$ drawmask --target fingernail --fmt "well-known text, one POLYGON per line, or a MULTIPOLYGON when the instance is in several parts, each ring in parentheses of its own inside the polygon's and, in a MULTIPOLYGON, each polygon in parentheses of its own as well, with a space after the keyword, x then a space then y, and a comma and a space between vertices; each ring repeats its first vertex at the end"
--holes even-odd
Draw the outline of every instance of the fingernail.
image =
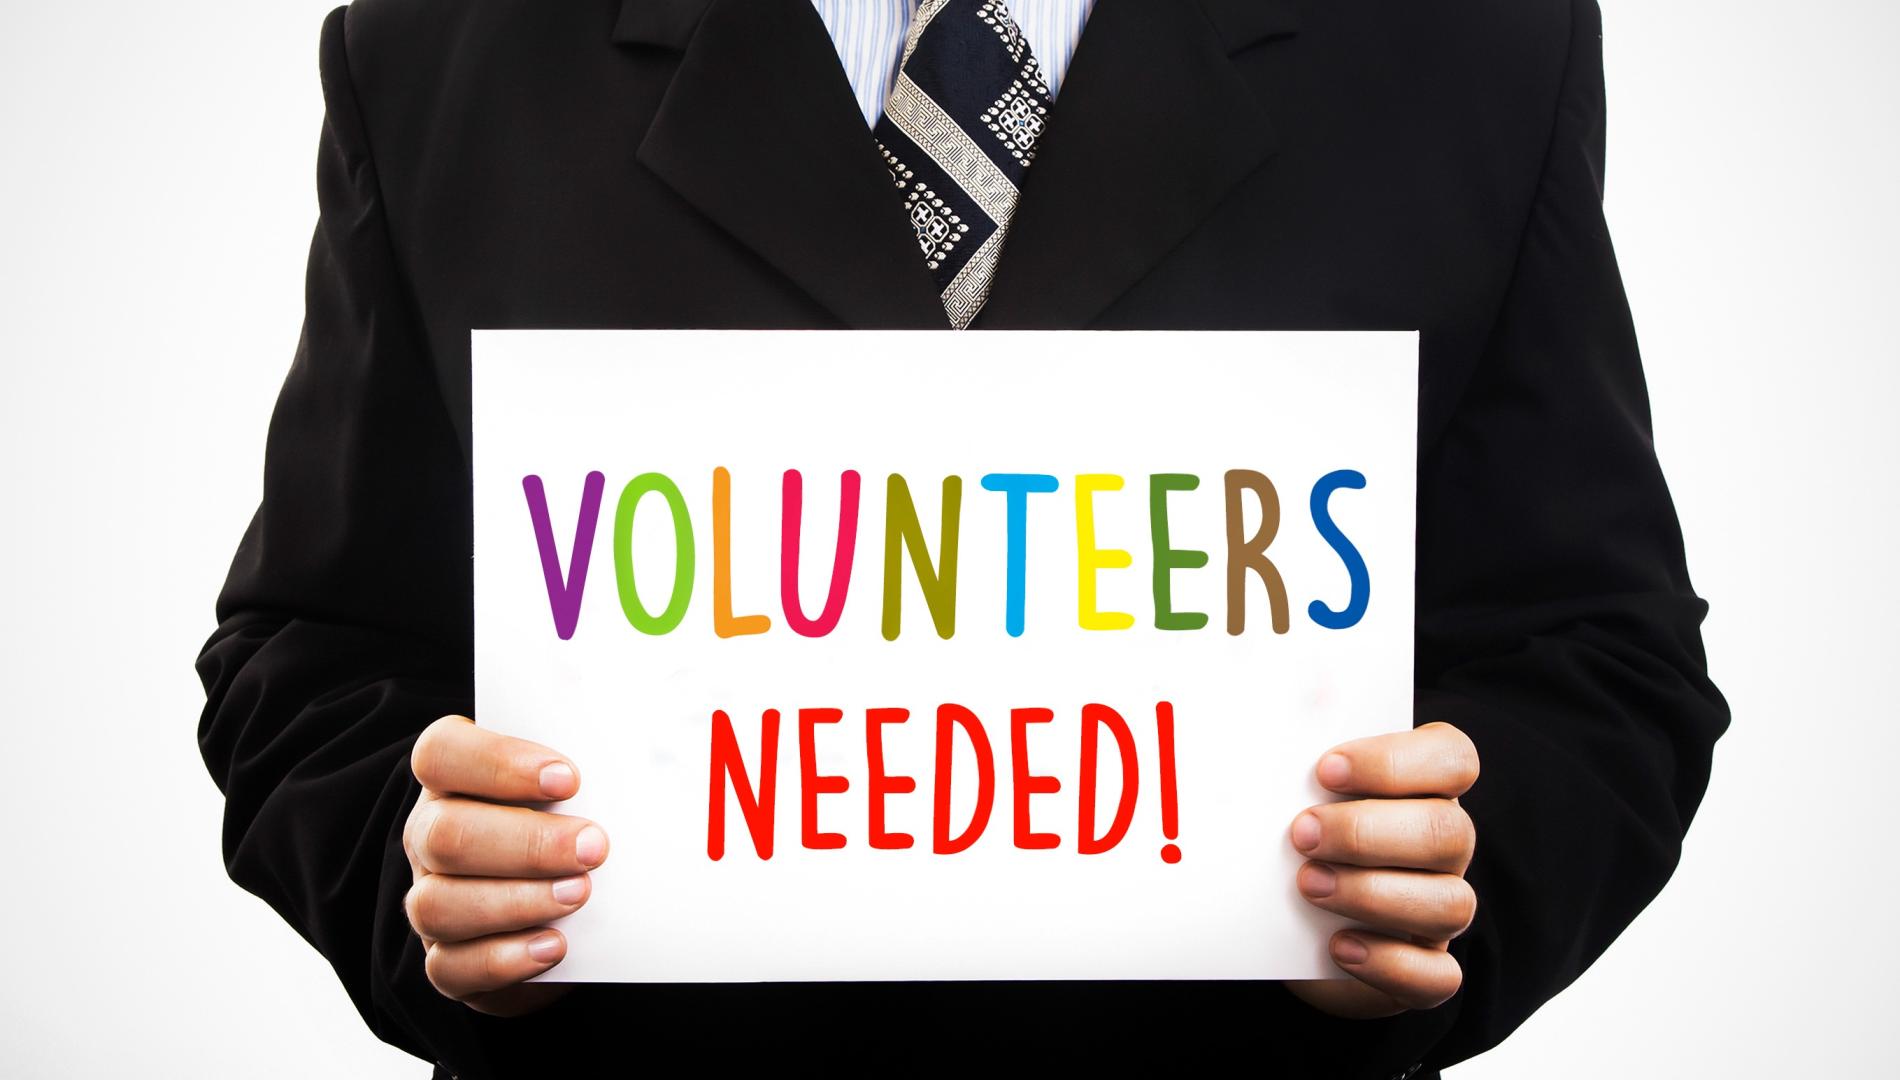
POLYGON ((1317 777, 1322 786, 1332 790, 1342 790, 1351 780, 1351 762, 1345 755, 1335 752, 1326 754, 1317 765, 1317 777))
POLYGON ((1309 897, 1322 898, 1331 896, 1336 888, 1337 874, 1330 866, 1317 863, 1310 863, 1302 867, 1297 877, 1298 886, 1302 893, 1309 897))
POLYGON ((1319 845, 1321 828, 1319 819, 1308 811, 1298 817, 1291 828, 1291 838, 1295 847, 1303 852, 1310 852, 1319 845))
POLYGON ((1355 937, 1348 935, 1341 935, 1333 938, 1331 951, 1333 956, 1339 963, 1353 965, 1364 963, 1369 956, 1369 950, 1365 943, 1355 937))
POLYGON ((591 868, 600 864, 604 859, 607 848, 607 839, 603 831, 594 825, 588 825, 579 832, 576 841, 576 854, 581 863, 591 868))
POLYGON ((527 952, 531 959, 538 963, 546 964, 551 963, 560 958, 563 948, 563 941, 558 933, 550 932, 533 938, 527 945, 527 952))
POLYGON ((573 794, 576 784, 575 771, 564 762, 555 762, 546 766, 540 771, 538 779, 540 790, 546 796, 553 799, 565 798, 573 794))
POLYGON ((552 898, 558 903, 571 906, 580 902, 586 891, 586 880, 580 877, 572 877, 555 881, 551 887, 552 898))

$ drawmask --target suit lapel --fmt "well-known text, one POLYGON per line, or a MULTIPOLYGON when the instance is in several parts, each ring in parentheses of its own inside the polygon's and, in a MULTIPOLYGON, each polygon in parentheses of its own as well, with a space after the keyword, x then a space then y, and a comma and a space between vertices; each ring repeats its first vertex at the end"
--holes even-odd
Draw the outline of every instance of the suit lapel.
POLYGON ((990 298, 973 326, 980 328, 1082 328, 1131 286, 1211 212, 1232 188, 1271 156, 1275 147, 1272 125, 1228 55, 1297 30, 1296 12, 1286 0, 1097 0, 1056 102, 1049 131, 1024 186, 990 298))
MULTIPOLYGON (((637 160, 850 326, 865 328, 943 328, 944 312, 827 33, 810 0, 623 0, 613 39, 626 47, 658 47, 681 53, 676 73, 637 152, 637 160)), ((1274 154, 1272 123, 1228 55, 1298 31, 1292 0, 1097 0, 1020 201, 990 297, 975 328, 1079 328, 1087 325, 1192 231, 1240 181, 1274 154)))
POLYGON ((946 316, 902 210, 826 30, 810 0, 623 0, 613 39, 623 45, 657 47, 682 52, 677 69, 636 157, 689 202, 783 273, 848 325, 861 328, 945 328, 946 316))

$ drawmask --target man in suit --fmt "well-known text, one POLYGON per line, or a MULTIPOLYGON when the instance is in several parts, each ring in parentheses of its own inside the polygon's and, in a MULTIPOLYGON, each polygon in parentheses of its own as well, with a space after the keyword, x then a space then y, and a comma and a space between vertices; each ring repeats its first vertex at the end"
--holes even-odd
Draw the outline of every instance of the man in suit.
POLYGON ((1060 53, 1064 70, 1023 68, 1014 141, 972 160, 930 144, 900 73, 951 79, 917 34, 854 34, 838 0, 360 0, 325 23, 320 54, 326 110, 304 332, 271 427, 263 503, 238 552, 199 668, 209 693, 199 744, 227 800, 225 847, 232 878, 271 903, 329 959, 375 1033, 464 1077, 636 1067, 635 1055, 694 1049, 721 1063, 769 1053, 818 1068, 1232 1055, 1283 1074, 1374 1078, 1431 1071, 1491 1047, 1586 967, 1662 886, 1673 867, 1728 712, 1707 673, 1676 520, 1654 453, 1637 347, 1601 210, 1604 98, 1594 0, 1335 0, 1098 0, 1067 42, 977 0, 927 0, 919 11, 989 19, 1017 64, 1060 53), (559 962, 566 943, 539 925, 581 904, 608 840, 593 824, 502 804, 571 795, 584 763, 470 725, 469 329, 479 327, 1421 329, 1415 732, 1346 745, 1315 766, 1326 786, 1354 797, 1291 823, 1287 839, 1312 859, 1296 883, 1311 900, 1367 925, 1333 940, 1345 983, 586 987, 560 998, 519 981, 559 962), (959 249, 931 218, 938 188, 976 235, 959 249))

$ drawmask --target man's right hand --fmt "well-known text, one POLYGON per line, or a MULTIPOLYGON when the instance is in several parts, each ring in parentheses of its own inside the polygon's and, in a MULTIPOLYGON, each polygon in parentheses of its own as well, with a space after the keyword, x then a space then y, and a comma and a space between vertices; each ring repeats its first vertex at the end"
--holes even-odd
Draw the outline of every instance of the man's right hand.
POLYGON ((567 799, 579 789, 578 772, 566 757, 536 744, 478 729, 468 717, 448 716, 436 721, 419 736, 412 753, 412 771, 424 789, 406 823, 402 838, 414 879, 404 901, 409 921, 425 945, 427 977, 441 993, 487 1014, 518 1015, 547 1005, 565 990, 560 984, 523 984, 561 961, 567 948, 564 936, 543 924, 575 912, 590 896, 588 872, 603 863, 609 846, 603 829, 583 819, 514 805, 567 799))

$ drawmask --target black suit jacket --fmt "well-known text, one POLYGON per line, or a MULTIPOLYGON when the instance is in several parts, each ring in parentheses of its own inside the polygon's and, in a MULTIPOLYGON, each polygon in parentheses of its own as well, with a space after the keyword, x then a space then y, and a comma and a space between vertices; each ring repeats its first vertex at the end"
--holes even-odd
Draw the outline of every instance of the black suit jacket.
POLYGON ((400 904, 409 880, 398 833, 418 790, 406 767, 412 738, 436 716, 471 710, 469 332, 472 327, 943 327, 944 315, 833 48, 809 0, 360 0, 325 23, 320 61, 326 102, 304 332, 271 426, 262 504, 238 551, 200 667, 209 697, 198 738, 225 799, 228 870, 322 950, 378 1036, 468 1076, 535 1072, 541 1040, 585 1061, 603 1033, 623 1041, 596 1060, 630 1069, 661 1048, 701 1049, 717 1062, 773 1048, 813 1066, 1116 1059, 1226 1051, 1291 1074, 1384 1077, 1423 1060, 1428 1070, 1489 1048, 1584 969, 1655 894, 1671 872, 1728 711, 1708 677, 1678 527, 1654 453, 1640 360, 1601 208, 1603 121, 1599 16, 1594 0, 1099 0, 1068 74, 979 328, 1370 328, 1422 330, 1417 583, 1417 718, 1455 722, 1478 743, 1484 776, 1465 802, 1478 826, 1478 921, 1454 946, 1466 987, 1443 1008, 1370 1023, 1324 1019, 1272 984, 590 988, 532 1019, 486 1019, 433 993, 400 904))

